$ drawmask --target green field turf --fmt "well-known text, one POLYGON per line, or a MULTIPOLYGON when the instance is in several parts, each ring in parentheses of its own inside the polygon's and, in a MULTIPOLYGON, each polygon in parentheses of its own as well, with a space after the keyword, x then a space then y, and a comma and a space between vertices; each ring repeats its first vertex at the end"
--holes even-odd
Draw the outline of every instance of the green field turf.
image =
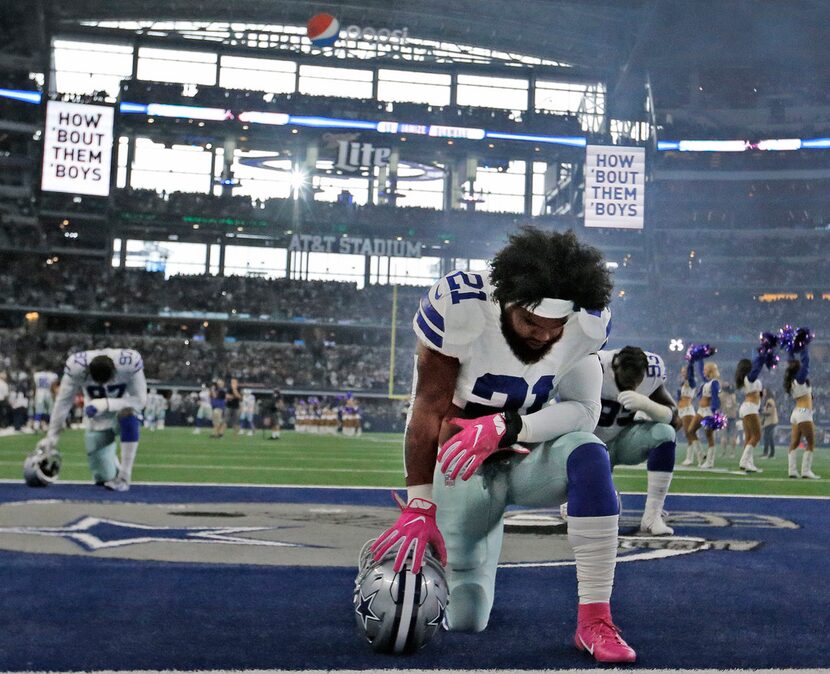
MULTIPOLYGON (((402 435, 367 433, 358 438, 309 435, 286 431, 278 442, 265 439, 261 432, 252 437, 231 435, 219 440, 209 438, 206 432, 195 436, 190 429, 171 428, 155 432, 143 431, 133 476, 134 482, 159 482, 402 487, 402 435)), ((814 472, 827 478, 818 481, 787 478, 786 450, 779 447, 773 461, 755 459, 763 474, 746 475, 737 471, 737 458, 718 457, 714 472, 677 467, 671 488, 674 493, 830 496, 830 452, 826 448, 815 451, 814 472)), ((22 461, 40 436, 17 435, 0 438, 0 479, 22 479, 22 461)), ((83 445, 83 431, 68 431, 62 435, 60 447, 63 457, 62 480, 90 480, 83 445)), ((646 474, 643 467, 617 467, 614 474, 617 487, 622 492, 641 492, 645 490, 646 474)), ((678 449, 678 461, 685 457, 685 445, 678 449)))

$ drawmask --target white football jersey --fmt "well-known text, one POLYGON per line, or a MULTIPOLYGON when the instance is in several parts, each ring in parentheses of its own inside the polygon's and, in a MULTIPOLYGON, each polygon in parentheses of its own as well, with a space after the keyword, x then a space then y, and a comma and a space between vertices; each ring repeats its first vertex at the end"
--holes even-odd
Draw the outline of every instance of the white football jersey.
POLYGON ((209 389, 203 388, 199 392, 199 401, 201 406, 205 406, 210 407, 211 402, 210 399, 210 393, 209 389))
MULTIPOLYGON (((623 429, 633 423, 636 411, 626 409, 618 401, 619 391, 611 364, 614 357, 620 349, 600 351, 598 355, 603 369, 603 379, 601 397, 602 409, 600 417, 595 433, 600 440, 607 443, 614 439, 623 429)), ((666 370, 662 359, 659 355, 645 351, 648 365, 644 379, 636 389, 636 392, 649 397, 666 382, 666 370)))
POLYGON ((35 386, 37 392, 45 391, 51 393, 52 385, 58 380, 58 376, 56 373, 47 371, 38 371, 33 374, 35 386))
POLYGON ((455 271, 440 279, 425 295, 413 320, 413 327, 419 339, 426 347, 461 361, 452 403, 466 412, 466 416, 480 416, 507 409, 527 414, 536 412, 557 395, 559 381, 571 368, 604 345, 610 326, 610 313, 607 308, 600 312, 580 310, 573 313, 566 323, 562 337, 540 361, 528 365, 514 355, 502 332, 500 319, 501 309, 492 298, 493 289, 486 273, 455 271))
POLYGON ((129 407, 139 412, 147 405, 147 390, 142 358, 136 350, 111 348, 85 351, 71 354, 67 360, 50 423, 50 433, 56 434, 62 430, 67 415, 72 406, 75 394, 79 389, 83 391, 85 409, 92 400, 106 398, 112 402, 113 410, 100 413, 91 418, 85 416, 86 427, 90 430, 106 430, 112 428, 120 410, 129 407), (103 385, 96 382, 89 377, 89 363, 100 354, 111 358, 116 368, 115 376, 103 385))
POLYGON ((242 412, 246 414, 253 415, 255 410, 256 402, 255 396, 251 393, 244 395, 242 402, 242 412))

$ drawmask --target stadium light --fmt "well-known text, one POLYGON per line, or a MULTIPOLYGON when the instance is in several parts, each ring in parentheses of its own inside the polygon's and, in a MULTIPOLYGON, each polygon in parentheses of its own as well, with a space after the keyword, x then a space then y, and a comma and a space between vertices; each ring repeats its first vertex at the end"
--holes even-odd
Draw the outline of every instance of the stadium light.
POLYGON ((298 194, 308 183, 308 176, 304 171, 295 169, 290 173, 290 184, 293 193, 298 194))

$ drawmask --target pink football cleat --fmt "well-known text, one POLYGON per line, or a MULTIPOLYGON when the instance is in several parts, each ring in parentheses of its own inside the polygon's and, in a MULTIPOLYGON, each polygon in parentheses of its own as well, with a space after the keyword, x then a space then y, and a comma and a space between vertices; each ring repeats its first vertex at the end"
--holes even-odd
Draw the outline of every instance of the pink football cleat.
POLYGON ((612 622, 609 603, 593 603, 591 604, 580 604, 578 610, 578 624, 574 639, 576 647, 591 654, 597 662, 612 663, 630 663, 635 661, 636 653, 622 638, 618 629, 612 622))

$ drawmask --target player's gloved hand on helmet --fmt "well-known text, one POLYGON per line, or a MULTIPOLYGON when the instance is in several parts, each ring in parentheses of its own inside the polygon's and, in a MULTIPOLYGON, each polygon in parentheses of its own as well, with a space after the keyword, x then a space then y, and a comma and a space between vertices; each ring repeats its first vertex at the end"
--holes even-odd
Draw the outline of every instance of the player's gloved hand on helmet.
POLYGON ((48 434, 38 442, 35 448, 44 452, 49 453, 56 450, 58 442, 58 438, 56 435, 48 434))
POLYGON ((109 410, 109 403, 107 398, 98 398, 90 401, 85 409, 86 417, 92 418, 99 414, 109 410))
POLYGON ((455 480, 461 473, 461 480, 468 480, 488 457, 499 450, 508 449, 520 454, 527 454, 531 451, 521 446, 514 446, 522 427, 521 417, 518 413, 510 411, 472 419, 453 418, 448 422, 463 428, 443 444, 439 450, 437 458, 442 473, 455 480))
POLYGON ((431 545, 442 565, 446 565, 447 561, 446 549, 443 537, 436 524, 436 504, 426 499, 413 497, 406 506, 402 506, 402 511, 395 524, 379 536, 371 547, 374 559, 378 560, 400 541, 400 546, 393 566, 394 572, 399 572, 411 550, 413 555, 411 572, 416 574, 420 571, 427 545, 431 545))
POLYGON ((618 393, 618 402, 622 404, 628 410, 642 412, 649 416, 652 420, 664 423, 670 423, 673 415, 672 409, 667 406, 652 400, 648 397, 635 391, 628 390, 618 393))

